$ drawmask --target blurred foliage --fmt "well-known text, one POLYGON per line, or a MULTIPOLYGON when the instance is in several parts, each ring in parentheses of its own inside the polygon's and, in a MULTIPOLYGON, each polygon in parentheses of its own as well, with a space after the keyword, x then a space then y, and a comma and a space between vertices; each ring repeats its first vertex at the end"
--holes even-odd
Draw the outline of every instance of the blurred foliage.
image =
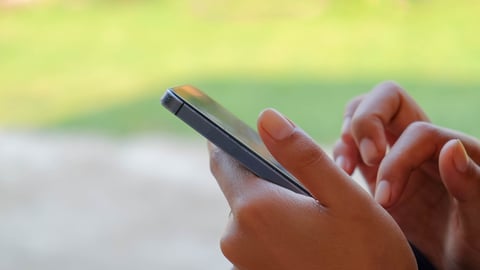
POLYGON ((480 90, 480 38, 475 27, 479 24, 480 1, 382 1, 378 0, 360 1, 304 1, 268 0, 218 1, 212 0, 104 1, 44 1, 22 6, 0 7, 0 124, 5 127, 24 127, 90 130, 123 134, 144 131, 187 131, 183 126, 159 105, 159 99, 166 87, 187 83, 199 86, 252 125, 260 109, 269 106, 278 107, 322 141, 331 141, 338 133, 344 104, 353 96, 369 90, 381 80, 393 79, 404 85, 425 108, 435 122, 480 136, 480 127, 473 124, 472 116, 480 115, 480 90))

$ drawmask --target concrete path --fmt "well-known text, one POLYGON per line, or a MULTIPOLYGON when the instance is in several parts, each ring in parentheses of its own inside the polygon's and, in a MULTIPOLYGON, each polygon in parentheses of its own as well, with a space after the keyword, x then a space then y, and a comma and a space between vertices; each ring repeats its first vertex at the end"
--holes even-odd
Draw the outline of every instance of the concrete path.
POLYGON ((67 269, 91 270, 96 269, 167 269, 228 269, 230 264, 223 258, 218 246, 218 240, 222 232, 229 211, 223 196, 209 172, 205 141, 186 141, 154 135, 122 139, 114 139, 95 136, 13 132, 0 131, 0 269, 18 270, 67 269))

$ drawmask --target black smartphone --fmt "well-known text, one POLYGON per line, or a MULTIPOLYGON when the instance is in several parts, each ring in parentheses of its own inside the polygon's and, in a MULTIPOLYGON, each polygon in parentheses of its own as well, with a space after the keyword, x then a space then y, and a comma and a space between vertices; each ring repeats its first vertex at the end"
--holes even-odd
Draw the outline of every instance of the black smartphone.
POLYGON ((215 145, 236 159, 248 169, 259 177, 300 194, 311 196, 305 187, 280 164, 279 164, 269 152, 256 131, 231 113, 218 103, 197 88, 189 85, 168 88, 161 100, 162 105, 215 145))

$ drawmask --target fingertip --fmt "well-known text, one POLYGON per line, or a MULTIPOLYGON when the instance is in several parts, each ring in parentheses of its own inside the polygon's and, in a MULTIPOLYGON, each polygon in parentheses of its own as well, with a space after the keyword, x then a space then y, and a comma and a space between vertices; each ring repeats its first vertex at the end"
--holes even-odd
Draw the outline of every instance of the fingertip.
POLYGON ((280 141, 285 139, 292 135, 295 129, 295 125, 280 113, 273 109, 267 109, 262 111, 259 117, 258 122, 259 127, 265 131, 269 136, 271 138, 277 141, 280 141))
POLYGON ((358 154, 357 149, 354 143, 352 142, 349 144, 341 139, 336 142, 334 147, 333 154, 336 165, 342 169, 348 174, 351 175, 355 169, 357 165, 357 158, 358 154))
POLYGON ((383 180, 379 181, 376 187, 374 197, 375 201, 384 207, 388 207, 391 203, 391 199, 392 191, 390 183, 386 180, 383 180))
POLYGON ((349 171, 350 167, 349 162, 343 155, 341 155, 335 158, 335 162, 337 165, 339 167, 345 171, 346 173, 350 174, 349 171))
POLYGON ((371 166, 377 165, 380 161, 380 157, 381 155, 379 150, 377 146, 374 141, 368 138, 364 138, 360 141, 359 148, 359 149, 362 159, 366 165, 371 166))
POLYGON ((439 159, 439 167, 442 180, 451 195, 461 201, 466 201, 470 196, 469 194, 475 190, 469 187, 469 182, 470 178, 475 178, 475 175, 470 175, 471 170, 476 174, 476 168, 472 168, 472 162, 462 142, 456 138, 447 142, 442 148, 439 159))
POLYGON ((470 161, 470 159, 467 153, 465 148, 460 140, 456 139, 457 140, 453 140, 452 145, 453 143, 455 144, 455 148, 453 158, 453 162, 458 172, 462 173, 466 173, 468 169, 470 161))

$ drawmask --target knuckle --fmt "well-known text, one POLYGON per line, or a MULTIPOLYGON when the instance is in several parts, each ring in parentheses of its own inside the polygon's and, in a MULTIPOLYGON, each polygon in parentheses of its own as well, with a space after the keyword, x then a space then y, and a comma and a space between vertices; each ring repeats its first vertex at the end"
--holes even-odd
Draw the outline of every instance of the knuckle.
POLYGON ((267 213, 269 213, 271 208, 268 201, 266 197, 254 194, 250 194, 249 196, 245 196, 235 202, 235 221, 239 228, 246 231, 253 232, 259 229, 263 225, 265 224, 266 218, 267 213))
POLYGON ((298 132, 294 133, 287 143, 283 145, 282 153, 279 162, 292 173, 307 174, 313 170, 317 170, 324 167, 324 165, 332 161, 323 151, 312 138, 307 135, 304 131, 300 130, 298 132))
POLYGON ((220 239, 220 247, 221 251, 226 258, 231 262, 235 264, 239 262, 240 260, 239 255, 241 252, 240 253, 239 246, 241 246, 240 239, 242 238, 238 236, 238 232, 237 232, 232 228, 227 228, 227 229, 220 239))
POLYGON ((316 146, 313 147, 310 145, 307 146, 299 147, 299 153, 300 153, 296 159, 297 169, 301 171, 304 168, 315 166, 320 163, 322 163, 326 160, 325 154, 323 154, 321 150, 316 146))
MULTIPOLYGON (((247 195, 236 201, 233 207, 235 225, 240 230, 248 235, 261 235, 267 232, 274 225, 272 220, 278 220, 280 213, 286 210, 285 197, 278 189, 274 188, 274 189, 265 190, 256 192, 257 191, 252 191, 247 195)), ((264 184, 271 185, 269 182, 264 184)))
POLYGON ((433 124, 427 122, 417 121, 409 125, 406 129, 404 133, 408 136, 410 136, 415 137, 421 139, 426 139, 431 138, 437 135, 439 131, 438 130, 433 124))
POLYGON ((377 115, 370 113, 362 113, 364 114, 359 114, 355 115, 352 119, 351 126, 352 124, 352 130, 354 135, 358 132, 362 133, 367 133, 367 134, 374 130, 374 128, 378 126, 380 124, 381 126, 382 122, 381 120, 377 115))
POLYGON ((380 83, 378 89, 381 89, 385 91, 391 91, 400 92, 404 92, 404 89, 396 82, 392 80, 388 80, 380 83))
POLYGON ((237 199, 232 207, 233 215, 225 231, 220 240, 220 248, 225 257, 231 262, 237 264, 242 262, 242 255, 245 251, 245 247, 249 246, 249 239, 259 239, 257 238, 268 233, 274 225, 271 221, 271 214, 275 212, 274 208, 278 207, 276 199, 271 196, 266 196, 260 192, 256 195, 254 191, 252 193, 237 199))

